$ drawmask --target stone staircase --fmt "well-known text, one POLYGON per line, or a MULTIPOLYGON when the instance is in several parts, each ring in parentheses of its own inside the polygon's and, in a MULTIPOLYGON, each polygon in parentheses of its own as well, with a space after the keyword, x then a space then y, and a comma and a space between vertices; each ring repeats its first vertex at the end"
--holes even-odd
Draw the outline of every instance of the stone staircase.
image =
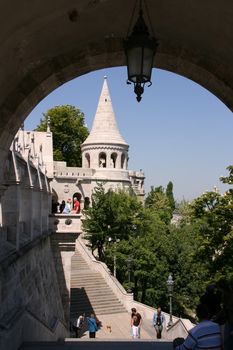
POLYGON ((94 312, 97 316, 102 315, 122 313, 128 313, 124 307, 116 296, 112 291, 105 281, 101 274, 91 269, 91 268, 78 252, 76 251, 71 260, 71 290, 70 317, 71 320, 76 318, 81 314, 91 315, 89 313, 94 312))

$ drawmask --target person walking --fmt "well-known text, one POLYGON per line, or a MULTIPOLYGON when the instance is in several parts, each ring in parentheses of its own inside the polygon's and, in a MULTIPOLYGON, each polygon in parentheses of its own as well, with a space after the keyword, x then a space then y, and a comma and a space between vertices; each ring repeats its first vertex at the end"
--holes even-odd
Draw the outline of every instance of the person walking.
POLYGON ((132 308, 131 311, 131 328, 132 338, 136 339, 137 337, 139 340, 140 336, 140 331, 142 322, 142 318, 140 314, 140 313, 137 312, 136 308, 132 308))
POLYGON ((157 311, 154 313, 152 323, 153 321, 153 325, 156 331, 157 337, 157 339, 161 339, 163 327, 165 322, 165 317, 163 313, 161 312, 161 308, 159 307, 157 307, 157 311))
POLYGON ((98 329, 95 316, 92 312, 90 316, 91 317, 87 317, 87 322, 89 334, 89 338, 94 338, 96 337, 96 333, 98 329))

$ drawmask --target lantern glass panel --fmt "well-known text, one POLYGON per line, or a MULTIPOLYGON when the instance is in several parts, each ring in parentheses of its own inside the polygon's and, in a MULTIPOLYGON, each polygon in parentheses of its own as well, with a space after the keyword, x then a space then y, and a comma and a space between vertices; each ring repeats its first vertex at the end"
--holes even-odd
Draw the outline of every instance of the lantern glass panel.
POLYGON ((140 47, 133 47, 127 50, 129 51, 127 52, 128 56, 128 79, 133 82, 136 83, 137 81, 137 77, 139 77, 141 76, 142 64, 142 58, 143 60, 142 52, 142 48, 140 47))
POLYGON ((127 261, 128 269, 131 269, 132 265, 132 259, 130 258, 129 257, 127 261))
POLYGON ((152 50, 149 48, 145 47, 144 50, 143 66, 143 70, 142 74, 145 81, 150 81, 153 62, 153 50, 152 50))
POLYGON ((171 293, 172 293, 173 289, 173 285, 172 284, 168 284, 167 289, 168 287, 168 292, 171 293))

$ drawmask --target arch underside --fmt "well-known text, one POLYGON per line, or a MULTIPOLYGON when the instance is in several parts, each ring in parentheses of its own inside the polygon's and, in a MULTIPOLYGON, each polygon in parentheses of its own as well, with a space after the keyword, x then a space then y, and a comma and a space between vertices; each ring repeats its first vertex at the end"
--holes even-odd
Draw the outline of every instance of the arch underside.
MULTIPOLYGON (((77 16, 71 20, 67 17, 71 7, 66 1, 60 0, 52 14, 47 11, 49 7, 54 8, 54 2, 48 0, 46 6, 40 6, 41 15, 37 21, 33 16, 33 8, 29 8, 27 14, 19 12, 24 10, 18 9, 18 27, 13 29, 9 36, 6 36, 6 27, 0 35, 1 45, 1 59, 4 64, 1 68, 0 81, 0 158, 8 149, 15 134, 26 117, 35 106, 54 89, 74 78, 98 69, 125 65, 125 56, 123 50, 123 39, 125 38, 134 1, 130 0, 126 4, 122 1, 85 1, 75 4, 73 9, 77 9, 77 16), (20 15, 28 16, 28 26, 21 20, 20 15), (65 27, 61 26, 65 20, 65 27)), ((233 5, 207 0, 204 4, 192 3, 193 9, 187 7, 187 1, 181 0, 174 4, 167 0, 162 4, 158 1, 147 0, 147 4, 150 11, 152 25, 155 29, 155 35, 159 40, 159 46, 154 62, 154 67, 170 71, 191 79, 211 92, 221 100, 229 109, 233 110, 233 52, 231 48, 233 40, 233 26, 232 21, 233 5)), ((13 25, 13 19, 3 18, 5 1, 0 5, 2 20, 0 27, 13 25)))

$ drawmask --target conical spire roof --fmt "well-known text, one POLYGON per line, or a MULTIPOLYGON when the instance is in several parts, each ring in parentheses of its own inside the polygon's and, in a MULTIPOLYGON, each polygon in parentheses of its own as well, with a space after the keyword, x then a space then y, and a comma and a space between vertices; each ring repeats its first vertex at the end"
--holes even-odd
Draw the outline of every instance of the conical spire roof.
POLYGON ((127 145, 127 144, 121 135, 117 124, 112 104, 108 86, 107 82, 107 78, 105 75, 103 85, 97 109, 95 116, 90 134, 84 142, 83 145, 104 143, 111 144, 120 144, 127 145))

